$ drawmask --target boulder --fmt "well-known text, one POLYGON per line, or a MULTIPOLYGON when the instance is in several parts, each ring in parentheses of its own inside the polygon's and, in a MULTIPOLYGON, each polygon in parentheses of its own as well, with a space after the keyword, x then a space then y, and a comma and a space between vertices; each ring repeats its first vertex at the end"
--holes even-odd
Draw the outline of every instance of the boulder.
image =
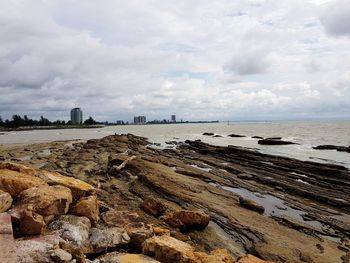
POLYGON ((0 213, 6 212, 12 205, 12 202, 13 200, 10 194, 1 190, 0 191, 0 213))
POLYGON ((18 194, 27 189, 33 187, 47 185, 43 180, 35 176, 35 170, 28 168, 24 166, 18 165, 11 163, 2 163, 0 166, 0 189, 4 191, 9 193, 13 197, 17 197, 18 194))
POLYGON ((116 227, 111 228, 101 229, 96 228, 92 228, 90 232, 90 243, 92 247, 93 251, 93 253, 97 253, 105 251, 110 248, 116 248, 129 243, 130 242, 130 238, 125 229, 116 227))
POLYGON ((26 235, 38 235, 42 234, 45 229, 46 225, 44 220, 42 216, 34 212, 30 209, 28 209, 24 208, 19 211, 20 216, 19 221, 19 230, 21 234, 26 235))
POLYGON ((142 249, 144 254, 153 257, 163 263, 170 263, 181 262, 192 263, 196 262, 195 259, 194 251, 193 247, 186 243, 178 240, 172 237, 165 235, 161 236, 157 236, 147 239, 143 244, 142 249))
POLYGON ((186 243, 169 236, 165 235, 161 236, 156 236, 151 238, 147 240, 143 243, 143 253, 152 257, 164 263, 236 263, 235 259, 229 254, 227 250, 222 249, 213 251, 210 255, 202 252, 195 252, 193 247, 186 243))
POLYGON ((164 219, 166 223, 170 225, 171 226, 179 228, 183 230, 202 230, 208 225, 210 220, 210 216, 201 211, 184 210, 180 210, 173 213, 166 215, 164 219))
POLYGON ((254 201, 243 197, 239 197, 239 201, 240 205, 251 210, 261 213, 264 213, 265 210, 263 206, 259 204, 254 201))
POLYGON ((91 227, 90 220, 86 217, 80 217, 72 215, 62 215, 48 225, 48 229, 59 235, 64 240, 77 246, 85 246, 88 240, 91 227))
POLYGON ((54 262, 51 258, 51 253, 54 249, 58 247, 60 243, 65 241, 54 235, 48 235, 46 236, 35 237, 23 239, 16 239, 16 248, 17 246, 16 252, 17 258, 16 263, 27 263, 48 262, 54 262))
POLYGON ((153 226, 153 231, 155 235, 160 236, 162 235, 166 235, 170 236, 170 230, 162 227, 157 227, 153 226))
POLYGON ((273 139, 267 138, 269 139, 263 139, 258 141, 258 144, 263 145, 287 145, 296 144, 296 143, 288 141, 284 141, 279 139, 275 139, 271 138, 273 139))
POLYGON ((72 197, 70 189, 59 185, 53 186, 44 185, 37 187, 33 187, 23 191, 18 195, 18 204, 23 206, 27 206, 31 205, 33 207, 33 211, 45 217, 48 216, 52 216, 66 214, 72 201, 72 197))
POLYGON ((84 216, 90 219, 92 225, 96 225, 100 219, 99 214, 99 205, 96 196, 90 196, 88 197, 84 197, 79 200, 75 205, 71 206, 70 210, 69 212, 74 215, 80 216, 84 216))
POLYGON ((266 261, 258 258, 252 255, 247 255, 243 257, 238 260, 238 263, 274 263, 271 261, 266 261))
POLYGON ((147 213, 156 217, 162 216, 166 211, 166 208, 163 203, 155 199, 151 198, 147 198, 141 203, 140 208, 146 212, 147 213))
POLYGON ((72 260, 72 255, 66 251, 62 249, 58 248, 56 249, 54 249, 50 254, 51 259, 55 262, 58 263, 63 263, 68 262, 72 260))
POLYGON ((111 252, 113 253, 108 253, 104 255, 99 257, 96 261, 96 263, 160 263, 160 262, 154 259, 144 255, 140 254, 131 254, 125 253, 111 252))
POLYGON ((102 214, 102 218, 105 223, 110 227, 121 227, 125 229, 130 237, 132 245, 140 250, 143 242, 148 238, 154 235, 153 230, 151 225, 146 222, 144 218, 141 217, 136 213, 128 211, 118 211, 112 209, 102 214))
POLYGON ((70 189, 74 198, 74 199, 78 199, 84 196, 88 196, 92 194, 94 190, 93 186, 85 182, 75 178, 62 175, 60 173, 41 170, 37 174, 38 178, 39 177, 48 184, 51 185, 61 185, 66 187, 70 189))

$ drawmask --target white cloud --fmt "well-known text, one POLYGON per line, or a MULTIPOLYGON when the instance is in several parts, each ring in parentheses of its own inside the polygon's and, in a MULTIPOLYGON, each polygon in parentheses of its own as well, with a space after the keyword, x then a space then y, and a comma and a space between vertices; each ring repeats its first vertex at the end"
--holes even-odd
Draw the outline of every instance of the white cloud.
POLYGON ((56 0, 49 1, 18 0, 0 2, 0 115, 7 118, 16 113, 37 117, 43 114, 51 119, 68 118, 69 109, 74 106, 82 106, 85 116, 91 115, 101 120, 131 119, 134 114, 147 114, 148 118, 166 118, 175 111, 180 119, 222 119, 237 118, 244 119, 291 118, 301 116, 313 117, 317 111, 317 117, 327 116, 342 117, 344 112, 350 109, 349 73, 350 69, 350 38, 333 36, 346 36, 349 23, 341 23, 339 18, 345 16, 349 6, 348 1, 298 0, 274 1, 255 0, 245 1, 210 1, 180 0, 124 1, 118 0, 88 1, 56 0))

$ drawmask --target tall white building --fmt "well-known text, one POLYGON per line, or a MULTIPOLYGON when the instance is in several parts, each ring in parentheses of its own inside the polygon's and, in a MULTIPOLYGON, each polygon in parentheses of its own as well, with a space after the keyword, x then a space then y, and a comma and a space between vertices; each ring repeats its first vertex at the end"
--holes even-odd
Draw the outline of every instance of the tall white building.
POLYGON ((82 124, 83 118, 83 113, 81 109, 79 108, 73 108, 71 111, 71 123, 74 124, 82 124))

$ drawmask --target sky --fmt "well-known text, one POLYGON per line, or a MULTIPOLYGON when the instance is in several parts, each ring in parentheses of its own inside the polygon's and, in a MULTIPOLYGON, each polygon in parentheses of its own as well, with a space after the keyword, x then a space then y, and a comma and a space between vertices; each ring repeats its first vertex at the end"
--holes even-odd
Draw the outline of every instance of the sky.
POLYGON ((0 115, 4 119, 16 114, 37 118, 43 115, 51 120, 62 119, 68 120, 70 108, 81 107, 85 117, 91 116, 100 121, 132 120, 134 115, 145 115, 149 119, 170 119, 171 114, 176 113, 178 120, 273 120, 350 118, 350 0, 342 0, 162 0, 8 0, 0 2, 0 115))

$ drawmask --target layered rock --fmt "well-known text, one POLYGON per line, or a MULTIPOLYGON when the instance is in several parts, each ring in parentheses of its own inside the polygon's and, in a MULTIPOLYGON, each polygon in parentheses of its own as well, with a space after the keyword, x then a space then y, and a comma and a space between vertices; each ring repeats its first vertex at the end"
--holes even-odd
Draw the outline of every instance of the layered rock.
POLYGON ((6 212, 11 206, 13 201, 13 200, 10 194, 1 190, 0 191, 0 213, 6 212))
POLYGON ((274 263, 271 261, 266 261, 258 258, 252 255, 248 255, 243 257, 238 260, 238 263, 274 263))
POLYGON ((200 230, 204 229, 209 223, 210 219, 210 216, 200 211, 182 210, 180 210, 169 214, 165 216, 165 222, 170 225, 184 230, 192 230, 190 229, 200 230))
POLYGON ((158 200, 151 198, 147 198, 141 203, 140 208, 146 212, 147 213, 156 217, 162 216, 166 211, 166 208, 163 203, 158 200))
POLYGON ((22 206, 32 206, 33 211, 45 217, 48 216, 52 216, 66 214, 72 201, 72 197, 70 189, 59 185, 54 186, 42 185, 44 186, 34 187, 30 188, 21 192, 18 197, 18 204, 22 206))
POLYGON ((96 225, 100 218, 99 213, 99 205, 96 196, 90 196, 88 197, 84 197, 80 199, 77 203, 72 206, 71 207, 69 211, 71 214, 79 216, 84 216, 90 219, 92 225, 96 225))
POLYGON ((137 248, 141 248, 142 243, 149 237, 153 236, 153 230, 151 225, 146 222, 144 218, 140 217, 137 213, 126 211, 111 210, 101 215, 103 220, 109 227, 121 227, 125 229, 130 237, 132 244, 137 248))
POLYGON ((260 213, 264 213, 265 209, 263 206, 254 201, 247 198, 241 197, 239 197, 239 199, 240 205, 249 209, 260 213))

